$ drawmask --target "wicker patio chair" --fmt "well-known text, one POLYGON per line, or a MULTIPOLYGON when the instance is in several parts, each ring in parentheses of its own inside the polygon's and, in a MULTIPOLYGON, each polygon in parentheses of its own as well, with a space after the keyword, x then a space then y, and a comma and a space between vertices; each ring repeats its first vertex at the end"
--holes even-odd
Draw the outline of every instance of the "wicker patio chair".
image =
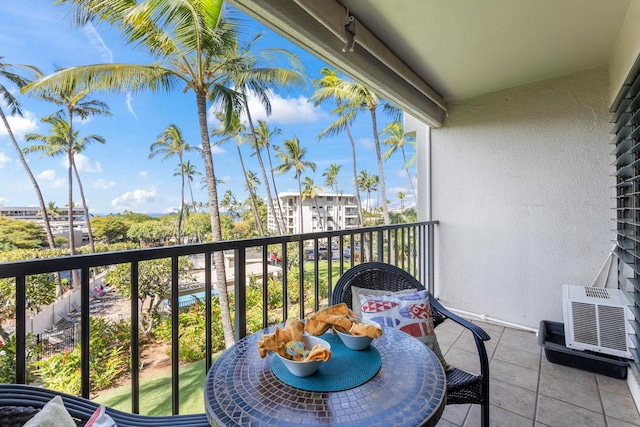
MULTIPOLYGON (((0 384, 0 427, 21 427, 38 412, 54 397, 58 394, 62 397, 65 407, 78 426, 83 426, 100 405, 86 399, 34 386, 13 384, 0 384)), ((147 416, 127 413, 107 407, 105 412, 112 417, 118 427, 211 427, 205 414, 162 416, 147 416)))
MULTIPOLYGON (((447 379, 447 404, 481 404, 481 418, 483 427, 489 427, 489 364, 484 342, 490 339, 489 335, 480 327, 452 313, 442 306, 433 296, 429 295, 435 326, 449 318, 469 330, 473 335, 480 359, 480 375, 475 375, 454 367, 452 371, 446 373, 447 379)), ((352 308, 352 295, 351 286, 370 289, 383 290, 393 292, 408 289, 424 290, 425 288, 422 284, 407 272, 393 265, 379 262, 369 262, 352 267, 341 276, 335 286, 332 296, 331 303, 336 304, 343 302, 352 308)))

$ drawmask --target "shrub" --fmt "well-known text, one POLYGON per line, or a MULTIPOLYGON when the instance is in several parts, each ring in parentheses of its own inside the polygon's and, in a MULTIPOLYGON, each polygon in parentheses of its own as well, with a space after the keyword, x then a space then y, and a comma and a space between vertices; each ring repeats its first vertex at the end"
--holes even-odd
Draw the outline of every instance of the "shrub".
MULTIPOLYGON (((114 322, 101 318, 90 318, 90 356, 89 360, 90 378, 94 391, 100 390, 109 386, 119 377, 130 370, 130 359, 129 355, 130 341, 130 325, 129 321, 114 322)), ((38 363, 39 367, 35 372, 46 388, 76 395, 80 393, 80 386, 81 382, 80 369, 81 349, 78 343, 72 351, 66 350, 38 363)))
MULTIPOLYGON (((206 344, 205 335, 206 327, 205 322, 204 301, 197 301, 194 305, 178 312, 179 334, 179 360, 184 361, 197 361, 205 358, 206 344)), ((224 338, 220 314, 220 306, 217 298, 212 298, 212 351, 215 352, 225 348, 224 338)), ((169 316, 155 329, 154 333, 155 337, 166 342, 171 342, 171 317, 169 316)))

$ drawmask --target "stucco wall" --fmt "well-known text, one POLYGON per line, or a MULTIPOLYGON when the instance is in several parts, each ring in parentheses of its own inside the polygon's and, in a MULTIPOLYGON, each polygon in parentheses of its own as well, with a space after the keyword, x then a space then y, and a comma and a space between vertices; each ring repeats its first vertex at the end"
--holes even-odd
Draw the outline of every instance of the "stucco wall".
POLYGON ((606 66, 450 104, 445 127, 431 130, 432 176, 432 219, 440 221, 436 239, 436 294, 446 306, 537 329, 541 319, 562 321, 561 284, 591 285, 612 247, 614 179, 610 175, 612 171, 608 101, 608 72, 606 66))
POLYGON ((617 95, 619 89, 626 79, 634 63, 640 54, 640 0, 633 0, 630 5, 625 21, 620 31, 616 45, 610 61, 610 86, 609 101, 611 106, 617 95))

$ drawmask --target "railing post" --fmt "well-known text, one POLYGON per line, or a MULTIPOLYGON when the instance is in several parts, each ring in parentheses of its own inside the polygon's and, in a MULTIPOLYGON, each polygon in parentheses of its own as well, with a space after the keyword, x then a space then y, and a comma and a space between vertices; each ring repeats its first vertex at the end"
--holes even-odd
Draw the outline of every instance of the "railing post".
POLYGON ((429 223, 428 228, 428 252, 427 256, 428 262, 428 288, 430 293, 435 296, 434 293, 434 225, 429 223))
POLYGON ((179 294, 179 258, 176 256, 171 256, 171 313, 172 335, 172 383, 172 414, 175 415, 179 413, 179 302, 178 298, 179 294))
POLYGON ((137 261, 131 262, 131 298, 130 302, 131 314, 131 340, 132 392, 132 412, 138 414, 139 412, 139 362, 140 358, 139 343, 139 308, 138 304, 139 298, 139 265, 137 261))
POLYGON ((236 342, 246 336, 246 253, 245 248, 236 248, 234 251, 234 281, 235 303, 235 334, 236 342))
POLYGON ((90 318, 89 303, 90 293, 89 289, 90 285, 89 276, 89 271, 88 267, 82 267, 81 272, 81 344, 81 396, 85 398, 90 398, 90 359, 90 318))
POLYGON ((212 264, 211 260, 212 254, 211 252, 205 252, 204 256, 205 278, 205 308, 206 312, 205 319, 205 343, 206 347, 205 352, 205 363, 206 371, 208 372, 212 365, 212 333, 213 323, 212 319, 213 315, 212 300, 212 274, 211 272, 212 264))
POLYGON ((16 383, 21 384, 26 384, 26 298, 26 276, 23 275, 16 277, 16 289, 16 351, 15 355, 16 359, 16 383))

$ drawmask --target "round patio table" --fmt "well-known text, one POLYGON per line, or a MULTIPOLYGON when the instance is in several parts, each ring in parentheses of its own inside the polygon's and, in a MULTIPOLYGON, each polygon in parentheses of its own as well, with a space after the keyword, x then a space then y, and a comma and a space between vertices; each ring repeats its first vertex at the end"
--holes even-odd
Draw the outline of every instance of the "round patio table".
POLYGON ((373 377, 363 384, 346 390, 325 392, 306 391, 286 384, 273 373, 270 362, 271 357, 260 358, 257 343, 263 334, 272 333, 274 328, 268 328, 246 337, 224 352, 210 369, 205 382, 205 407, 208 418, 212 426, 401 426, 434 426, 440 418, 446 401, 446 377, 442 366, 436 356, 428 347, 409 335, 391 328, 383 327, 383 335, 372 343, 380 354, 381 367, 373 377))

